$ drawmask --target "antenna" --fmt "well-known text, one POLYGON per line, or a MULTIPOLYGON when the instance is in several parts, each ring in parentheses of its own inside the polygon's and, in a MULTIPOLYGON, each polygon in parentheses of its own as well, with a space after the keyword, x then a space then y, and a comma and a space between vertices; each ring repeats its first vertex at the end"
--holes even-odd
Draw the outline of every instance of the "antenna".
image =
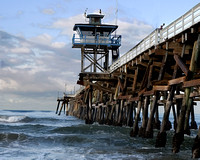
POLYGON ((116 18, 115 16, 116 20, 115 18, 115 23, 117 26, 118 14, 118 0, 116 0, 116 9, 115 14, 116 18))
POLYGON ((84 13, 85 21, 86 22, 87 22, 86 17, 87 19, 87 12, 88 8, 86 8, 84 13))
POLYGON ((86 17, 87 13, 86 15, 88 8, 86 8, 84 14, 85 19, 86 17))
MULTIPOLYGON (((115 18, 115 25, 117 25, 118 15, 118 0, 116 0, 116 5, 115 18)), ((115 30, 115 37, 117 33, 117 30, 115 30)))

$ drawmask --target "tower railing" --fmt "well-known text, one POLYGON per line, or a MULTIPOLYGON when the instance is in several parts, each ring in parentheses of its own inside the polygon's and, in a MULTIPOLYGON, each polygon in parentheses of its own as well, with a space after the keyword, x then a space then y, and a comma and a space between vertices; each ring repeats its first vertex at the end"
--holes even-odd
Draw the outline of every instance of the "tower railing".
POLYGON ((102 45, 111 46, 115 46, 119 47, 121 44, 121 35, 117 35, 103 36, 91 36, 87 35, 80 37, 78 35, 74 34, 72 39, 72 43, 73 47, 75 45, 102 45))
POLYGON ((156 29, 149 35, 140 42, 134 47, 126 53, 123 55, 110 66, 110 70, 108 71, 112 72, 115 70, 128 62, 145 51, 151 48, 152 47, 164 42, 168 39, 169 39, 175 36, 189 28, 194 25, 200 22, 200 3, 194 7, 182 16, 167 26, 163 29, 156 29))

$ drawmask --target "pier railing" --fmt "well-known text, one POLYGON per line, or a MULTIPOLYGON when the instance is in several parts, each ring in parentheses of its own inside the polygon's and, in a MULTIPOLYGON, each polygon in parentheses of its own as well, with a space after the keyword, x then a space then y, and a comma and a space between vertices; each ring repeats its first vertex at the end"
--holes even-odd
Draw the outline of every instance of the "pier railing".
POLYGON ((110 66, 110 72, 112 72, 119 67, 125 64, 136 57, 137 55, 141 54, 141 53, 155 45, 157 45, 158 41, 159 30, 157 29, 155 30, 148 36, 144 39, 138 44, 133 48, 127 52, 127 53, 122 56, 110 66))
POLYGON ((122 56, 110 66, 110 72, 112 72, 115 70, 128 62, 145 51, 149 49, 154 46, 158 45, 158 44, 163 42, 167 39, 169 39, 175 36, 189 28, 194 25, 200 22, 200 3, 194 7, 182 16, 177 19, 173 22, 164 28, 162 29, 156 29, 149 35, 145 38, 139 43, 134 47, 122 56))

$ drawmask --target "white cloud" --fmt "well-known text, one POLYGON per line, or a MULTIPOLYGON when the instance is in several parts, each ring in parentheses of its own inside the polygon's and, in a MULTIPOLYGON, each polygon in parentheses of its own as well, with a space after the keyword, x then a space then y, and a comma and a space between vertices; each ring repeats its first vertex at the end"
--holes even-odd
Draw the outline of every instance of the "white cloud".
POLYGON ((15 90, 20 86, 18 84, 15 80, 7 78, 5 79, 0 79, 0 90, 15 90))
POLYGON ((39 35, 35 37, 32 37, 30 40, 31 42, 45 45, 49 45, 52 41, 53 37, 46 33, 39 35))
POLYGON ((79 66, 75 65, 73 56, 70 52, 71 48, 71 45, 67 45, 63 42, 58 42, 54 41, 53 37, 47 34, 44 34, 33 37, 29 40, 21 38, 12 36, 7 34, 8 43, 2 46, 2 53, 6 53, 0 55, 1 63, 0 73, 7 81, 1 79, 1 92, 12 92, 11 89, 15 90, 17 94, 27 93, 26 97, 31 93, 39 93, 46 92, 44 93, 53 92, 57 92, 57 90, 62 90, 65 82, 69 84, 68 90, 70 91, 73 87, 76 82, 79 70, 79 66), (12 41, 13 47, 10 48, 9 44, 11 39, 12 41), (21 53, 32 53, 28 55, 21 53), (5 62, 8 65, 3 66, 5 62))
POLYGON ((28 48, 24 47, 20 47, 16 48, 13 48, 9 50, 13 53, 19 54, 17 53, 22 54, 26 54, 31 52, 32 51, 28 48))
POLYGON ((24 102, 20 99, 15 99, 9 98, 8 101, 13 104, 20 103, 24 102))
POLYGON ((52 47, 57 48, 61 48, 65 47, 66 43, 62 42, 54 42, 53 44, 52 42, 52 47))
POLYGON ((63 35, 67 35, 67 36, 71 37, 73 33, 73 28, 74 24, 79 23, 88 23, 84 21, 86 20, 85 19, 83 15, 84 14, 80 14, 72 17, 60 19, 58 19, 52 24, 51 28, 57 29, 61 30, 61 34, 63 35))
POLYGON ((118 20, 118 24, 119 28, 118 27, 117 34, 123 35, 122 36, 122 44, 121 49, 122 53, 125 53, 132 48, 138 43, 142 40, 153 31, 154 28, 150 25, 143 22, 137 20, 127 21, 118 20))

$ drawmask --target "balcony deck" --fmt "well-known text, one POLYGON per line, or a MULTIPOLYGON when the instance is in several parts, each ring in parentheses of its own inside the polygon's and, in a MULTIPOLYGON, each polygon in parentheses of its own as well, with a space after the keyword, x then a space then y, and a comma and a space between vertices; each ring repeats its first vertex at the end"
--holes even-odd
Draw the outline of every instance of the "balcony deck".
POLYGON ((74 33, 72 40, 72 48, 81 48, 83 46, 89 47, 93 48, 94 46, 98 46, 102 47, 107 46, 109 50, 110 49, 113 48, 117 48, 121 46, 121 35, 113 36, 105 37, 107 36, 97 36, 95 39, 95 36, 90 36, 76 37, 76 36, 74 33))

